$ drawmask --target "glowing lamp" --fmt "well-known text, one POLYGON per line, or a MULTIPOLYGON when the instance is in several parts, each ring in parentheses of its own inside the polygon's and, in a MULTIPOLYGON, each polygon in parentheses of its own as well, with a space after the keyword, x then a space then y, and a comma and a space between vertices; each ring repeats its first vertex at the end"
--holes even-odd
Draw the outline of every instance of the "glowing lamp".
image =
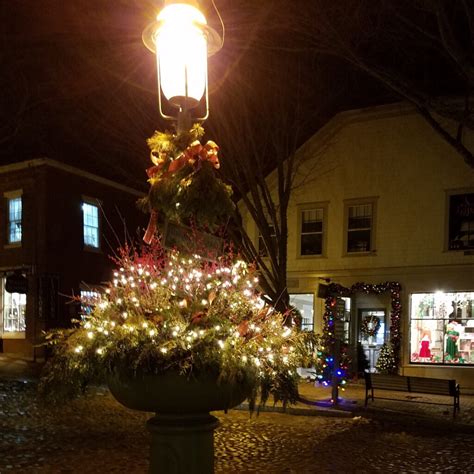
POLYGON ((157 14, 156 22, 148 26, 143 33, 143 40, 148 49, 156 53, 160 113, 165 119, 179 120, 182 115, 188 116, 191 109, 196 109, 204 97, 205 107, 204 114, 200 117, 194 117, 194 120, 205 120, 208 116, 207 57, 220 49, 222 45, 221 39, 215 31, 208 27, 206 19, 195 0, 165 0, 164 8, 157 14), (162 107, 162 94, 170 105, 177 109, 177 116, 171 116, 164 113, 162 107))

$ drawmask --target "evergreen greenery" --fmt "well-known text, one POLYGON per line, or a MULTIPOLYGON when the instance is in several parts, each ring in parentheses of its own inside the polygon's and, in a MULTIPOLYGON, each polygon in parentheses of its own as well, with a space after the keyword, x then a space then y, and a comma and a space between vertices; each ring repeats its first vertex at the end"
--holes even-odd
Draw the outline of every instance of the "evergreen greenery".
POLYGON ((50 399, 56 401, 80 394, 90 382, 107 380, 108 375, 117 371, 130 371, 146 374, 157 374, 172 370, 191 376, 201 372, 217 374, 221 383, 236 382, 252 387, 249 405, 253 406, 259 394, 263 404, 270 395, 286 404, 297 402, 298 367, 311 364, 314 334, 283 326, 284 316, 263 305, 255 289, 257 278, 253 267, 228 255, 212 263, 197 256, 184 256, 175 251, 165 251, 156 241, 153 247, 145 247, 139 252, 127 250, 122 252, 113 280, 98 300, 81 302, 93 306, 92 311, 77 322, 75 328, 68 330, 57 330, 47 335, 47 343, 55 349, 55 355, 47 364, 40 385, 41 393, 50 399))
MULTIPOLYGON (((314 332, 302 332, 290 320, 300 321, 298 310, 292 309, 284 315, 264 305, 256 288, 258 280, 254 266, 236 258, 229 250, 219 256, 208 252, 202 255, 192 255, 163 249, 159 238, 146 239, 150 244, 139 249, 121 248, 114 277, 97 300, 81 300, 81 305, 90 307, 73 329, 52 331, 47 334, 45 344, 53 348, 54 356, 46 365, 40 384, 40 393, 52 401, 59 401, 81 394, 90 382, 103 381, 115 373, 154 374, 176 372, 188 377, 204 374, 216 376, 221 384, 241 384, 249 389, 249 405, 252 410, 258 397, 263 404, 271 396, 285 405, 296 402, 298 397, 298 367, 313 365, 318 339, 314 332)), ((147 170, 151 186, 149 195, 140 202, 144 208, 153 212, 149 227, 152 238, 156 214, 184 224, 193 224, 194 228, 212 231, 227 219, 233 210, 230 188, 217 177, 219 165, 217 144, 210 141, 203 146, 199 141, 205 131, 196 124, 189 132, 175 134, 156 132, 148 141, 154 166, 147 170)))
POLYGON ((397 366, 393 348, 391 343, 385 343, 381 346, 379 357, 376 364, 376 368, 379 373, 386 374, 395 374, 397 371, 397 366))
POLYGON ((226 223, 235 208, 231 198, 233 190, 218 175, 219 164, 218 155, 218 146, 210 140, 203 146, 199 141, 204 133, 203 128, 197 124, 188 132, 182 132, 175 134, 168 132, 156 132, 147 142, 151 150, 151 160, 155 165, 147 170, 149 176, 150 188, 148 196, 140 201, 140 207, 146 211, 156 211, 163 216, 176 222, 208 229, 213 231, 222 224, 226 223))

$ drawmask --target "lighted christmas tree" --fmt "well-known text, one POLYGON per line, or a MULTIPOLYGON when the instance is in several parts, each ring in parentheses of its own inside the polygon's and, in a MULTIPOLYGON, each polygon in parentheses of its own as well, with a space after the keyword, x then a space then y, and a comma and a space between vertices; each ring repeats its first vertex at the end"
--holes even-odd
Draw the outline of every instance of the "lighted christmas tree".
POLYGON ((321 344, 317 351, 316 370, 316 378, 323 386, 327 386, 336 383, 343 392, 347 383, 347 373, 350 362, 348 351, 348 345, 345 343, 336 344, 335 323, 337 315, 337 297, 330 297, 326 299, 325 305, 324 322, 325 329, 321 340, 321 344), (338 353, 336 358, 336 351, 338 353))
POLYGON ((393 374, 397 372, 397 366, 393 348, 391 343, 384 343, 381 348, 379 357, 376 366, 377 372, 384 374, 393 374))

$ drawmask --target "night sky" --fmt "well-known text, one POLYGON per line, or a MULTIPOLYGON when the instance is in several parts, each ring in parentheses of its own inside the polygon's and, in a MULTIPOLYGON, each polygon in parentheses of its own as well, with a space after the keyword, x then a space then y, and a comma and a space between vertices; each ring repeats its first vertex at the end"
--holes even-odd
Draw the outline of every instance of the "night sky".
MULTIPOLYGON (((149 166, 149 155, 145 140, 156 130, 170 127, 158 117, 155 57, 143 46, 141 32, 152 20, 162 2, 147 0, 3 0, 0 4, 1 27, 0 72, 1 95, 0 112, 0 164, 47 156, 138 187, 146 185, 145 168, 149 166)), ((292 23, 294 7, 306 1, 215 0, 227 28, 224 49, 210 60, 209 70, 211 116, 205 128, 218 138, 221 123, 228 117, 239 120, 236 91, 255 107, 255 130, 257 135, 262 118, 257 116, 263 105, 272 103, 276 95, 288 97, 285 103, 290 109, 294 100, 291 90, 298 86, 306 118, 299 141, 306 139, 337 111, 399 100, 379 84, 353 69, 337 58, 316 55, 305 47, 305 35, 301 34, 297 22, 292 23)), ((202 1, 210 24, 218 31, 222 31, 210 1, 202 1)), ((422 75, 431 76, 432 64, 419 64, 422 75)), ((411 66, 416 76, 419 72, 414 61, 411 66)))

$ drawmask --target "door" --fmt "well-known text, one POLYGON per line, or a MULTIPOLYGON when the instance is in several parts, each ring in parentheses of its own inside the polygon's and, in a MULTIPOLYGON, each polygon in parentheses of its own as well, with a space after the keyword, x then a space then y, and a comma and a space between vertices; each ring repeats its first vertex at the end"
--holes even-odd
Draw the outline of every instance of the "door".
POLYGON ((386 310, 378 308, 374 309, 365 308, 358 311, 358 342, 362 344, 362 349, 368 361, 369 369, 372 373, 376 371, 375 367, 380 353, 380 350, 385 341, 385 337, 387 328, 386 321, 386 310))

